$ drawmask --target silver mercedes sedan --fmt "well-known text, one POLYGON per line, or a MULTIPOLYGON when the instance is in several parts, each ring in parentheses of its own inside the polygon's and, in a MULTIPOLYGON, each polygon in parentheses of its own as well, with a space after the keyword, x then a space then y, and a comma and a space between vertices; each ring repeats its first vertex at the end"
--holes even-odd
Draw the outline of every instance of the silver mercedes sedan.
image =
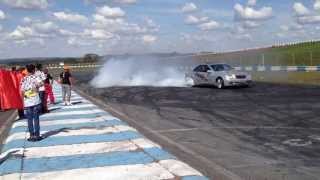
POLYGON ((192 72, 186 74, 186 77, 187 81, 193 81, 193 85, 197 86, 198 85, 213 85, 219 88, 220 89, 229 86, 240 86, 249 87, 252 83, 252 79, 251 75, 247 72, 238 71, 234 69, 234 68, 227 64, 213 64, 209 65, 205 64, 201 64, 194 68, 192 72))

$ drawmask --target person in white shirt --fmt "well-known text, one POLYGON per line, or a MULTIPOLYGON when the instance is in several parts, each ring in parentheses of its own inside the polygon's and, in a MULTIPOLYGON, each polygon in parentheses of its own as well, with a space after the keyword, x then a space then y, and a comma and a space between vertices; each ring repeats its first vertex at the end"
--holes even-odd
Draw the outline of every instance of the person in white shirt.
POLYGON ((23 97, 23 99, 26 115, 28 122, 28 128, 30 135, 30 137, 26 140, 31 141, 39 141, 43 139, 40 135, 40 127, 39 118, 40 106, 41 102, 39 94, 39 89, 43 84, 42 82, 38 80, 38 78, 35 74, 35 66, 31 64, 26 66, 28 73, 28 75, 22 79, 21 84, 21 97, 23 97))
POLYGON ((36 69, 35 76, 38 78, 39 82, 42 82, 42 84, 39 88, 39 94, 41 102, 41 108, 40 112, 41 114, 46 113, 48 113, 47 103, 46 100, 45 89, 44 82, 46 78, 46 76, 42 70, 42 64, 37 64, 36 67, 37 71, 36 69))

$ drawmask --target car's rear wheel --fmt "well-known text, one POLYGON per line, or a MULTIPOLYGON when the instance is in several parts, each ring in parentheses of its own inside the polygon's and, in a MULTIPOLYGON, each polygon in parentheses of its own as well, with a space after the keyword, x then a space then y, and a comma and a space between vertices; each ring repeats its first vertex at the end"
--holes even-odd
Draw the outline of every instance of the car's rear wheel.
POLYGON ((216 80, 217 86, 218 89, 223 89, 224 87, 224 80, 222 78, 219 78, 216 80))

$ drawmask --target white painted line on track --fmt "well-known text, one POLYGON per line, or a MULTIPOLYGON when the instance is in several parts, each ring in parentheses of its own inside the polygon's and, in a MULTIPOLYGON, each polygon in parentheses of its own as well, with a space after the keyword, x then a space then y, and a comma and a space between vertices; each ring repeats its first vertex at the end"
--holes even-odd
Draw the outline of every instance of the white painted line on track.
POLYGON ((72 106, 56 106, 56 108, 68 109, 72 109, 85 108, 99 108, 95 105, 91 104, 86 104, 80 103, 82 104, 79 104, 75 106, 76 105, 72 106))
POLYGON ((177 176, 188 176, 197 175, 201 176, 201 173, 200 173, 196 170, 188 165, 180 161, 172 159, 168 159, 170 160, 163 160, 159 161, 160 165, 164 167, 170 171, 172 173, 177 176))
POLYGON ((131 140, 132 142, 141 148, 145 149, 146 148, 159 147, 160 149, 160 145, 157 144, 147 139, 143 138, 137 138, 139 139, 135 139, 131 140))
POLYGON ((26 159, 31 158, 45 158, 52 157, 65 156, 78 155, 85 154, 106 153, 118 151, 134 151, 138 149, 140 147, 138 147, 134 144, 128 140, 124 141, 111 142, 93 143, 78 144, 66 145, 62 145, 46 147, 35 147, 27 148, 24 155, 26 159))
MULTIPOLYGON (((108 127, 96 129, 84 129, 68 130, 65 132, 63 132, 63 131, 57 134, 50 136, 51 137, 73 136, 80 135, 95 135, 113 133, 117 133, 127 131, 137 131, 137 130, 129 126, 123 125, 117 125, 119 126, 108 127)), ((25 137, 27 133, 26 132, 23 132, 19 133, 15 133, 11 135, 7 138, 6 143, 8 143, 11 141, 21 139, 25 139, 25 137)), ((43 134, 48 133, 48 131, 42 131, 39 133, 43 134)), ((142 143, 144 143, 143 142, 139 141, 142 143)), ((148 143, 149 142, 144 142, 146 143, 148 143)), ((137 145, 139 142, 138 140, 138 142, 137 145)))
POLYGON ((52 112, 48 114, 43 115, 42 117, 60 116, 61 115, 83 115, 97 113, 104 113, 106 112, 100 109, 92 109, 92 110, 76 111, 59 112, 52 112))
MULTIPOLYGON (((56 121, 50 120, 48 121, 44 120, 40 121, 40 125, 41 127, 55 125, 75 124, 82 123, 91 123, 102 122, 110 120, 118 120, 118 118, 114 117, 110 115, 110 116, 105 115, 103 116, 94 118, 90 118, 74 119, 69 119, 56 121)), ((18 127, 27 126, 27 122, 23 121, 19 121, 21 122, 17 122, 11 127, 15 128, 18 127)))
POLYGON ((54 177, 55 180, 64 180, 68 179, 83 180, 93 179, 120 180, 154 180, 171 179, 175 177, 170 173, 167 170, 157 163, 151 163, 149 164, 140 164, 130 165, 110 166, 102 167, 79 169, 59 171, 40 173, 26 173, 22 174, 21 179, 23 180, 27 180, 31 179, 36 180, 50 180, 54 177))

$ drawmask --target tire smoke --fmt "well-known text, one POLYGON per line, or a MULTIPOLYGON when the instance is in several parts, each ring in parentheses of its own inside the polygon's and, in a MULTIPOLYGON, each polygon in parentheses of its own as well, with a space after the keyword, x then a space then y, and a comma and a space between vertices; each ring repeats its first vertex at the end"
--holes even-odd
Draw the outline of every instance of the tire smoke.
POLYGON ((143 59, 137 58, 129 58, 127 59, 113 59, 107 60, 103 67, 99 71, 99 73, 95 76, 91 82, 91 85, 97 88, 111 87, 116 86, 153 86, 170 87, 168 86, 177 87, 183 87, 189 84, 185 79, 185 71, 178 69, 179 65, 175 63, 169 63, 165 60, 154 58, 147 58, 143 59))

